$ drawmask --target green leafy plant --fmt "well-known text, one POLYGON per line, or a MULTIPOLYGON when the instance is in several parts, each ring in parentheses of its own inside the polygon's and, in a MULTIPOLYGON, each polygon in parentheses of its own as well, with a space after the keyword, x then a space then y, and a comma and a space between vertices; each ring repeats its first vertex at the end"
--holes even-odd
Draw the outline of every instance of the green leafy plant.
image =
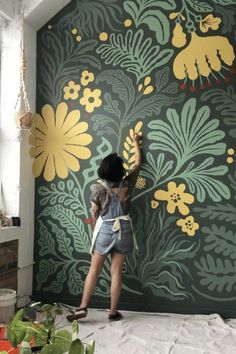
POLYGON ((20 347, 20 354, 29 354, 35 352, 43 354, 62 354, 64 353, 73 354, 77 353, 82 354, 93 354, 95 349, 95 342, 89 343, 83 343, 77 336, 79 331, 79 327, 77 321, 73 321, 71 331, 58 328, 58 323, 56 323, 56 317, 62 315, 63 312, 60 304, 43 304, 39 310, 40 322, 23 321, 24 313, 24 309, 20 309, 16 314, 11 322, 7 327, 7 336, 13 347, 20 347))

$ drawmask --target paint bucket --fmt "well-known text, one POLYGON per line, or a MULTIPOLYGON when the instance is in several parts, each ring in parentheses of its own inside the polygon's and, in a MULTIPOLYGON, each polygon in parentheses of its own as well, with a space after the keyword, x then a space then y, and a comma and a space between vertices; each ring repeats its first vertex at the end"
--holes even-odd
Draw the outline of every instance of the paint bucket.
POLYGON ((0 289, 0 322, 7 323, 11 320, 15 313, 16 295, 16 291, 11 289, 0 289))

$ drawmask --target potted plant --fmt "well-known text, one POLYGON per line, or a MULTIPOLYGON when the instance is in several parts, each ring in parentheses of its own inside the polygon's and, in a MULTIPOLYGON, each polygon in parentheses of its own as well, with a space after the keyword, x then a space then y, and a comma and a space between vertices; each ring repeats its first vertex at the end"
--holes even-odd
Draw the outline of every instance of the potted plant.
POLYGON ((15 315, 12 321, 7 326, 7 340, 12 344, 12 349, 0 351, 1 354, 9 353, 13 353, 14 348, 17 348, 19 354, 29 354, 33 353, 50 354, 63 354, 68 352, 68 354, 93 354, 95 349, 95 342, 89 343, 83 343, 77 336, 79 331, 79 327, 77 321, 73 321, 71 331, 60 328, 60 323, 56 323, 56 315, 62 315, 62 307, 58 304, 45 304, 41 306, 38 315, 38 320, 34 322, 28 320, 23 322, 24 314, 24 309, 19 310, 15 315))

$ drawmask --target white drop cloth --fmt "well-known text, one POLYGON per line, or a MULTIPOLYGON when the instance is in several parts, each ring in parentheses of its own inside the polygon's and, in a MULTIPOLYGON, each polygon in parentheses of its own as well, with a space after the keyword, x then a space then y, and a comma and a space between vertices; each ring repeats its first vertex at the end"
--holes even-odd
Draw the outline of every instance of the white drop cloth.
MULTIPOLYGON (((108 311, 89 309, 87 317, 79 321, 80 327, 79 338, 87 342, 95 340, 96 344, 95 354, 220 354, 236 354, 236 319, 232 319, 225 321, 217 314, 205 315, 189 315, 154 313, 156 314, 121 311, 124 317, 121 321, 113 322, 108 322, 108 311)), ((67 328, 68 322, 64 318, 63 323, 67 328)), ((65 316, 69 313, 65 311, 65 316)))

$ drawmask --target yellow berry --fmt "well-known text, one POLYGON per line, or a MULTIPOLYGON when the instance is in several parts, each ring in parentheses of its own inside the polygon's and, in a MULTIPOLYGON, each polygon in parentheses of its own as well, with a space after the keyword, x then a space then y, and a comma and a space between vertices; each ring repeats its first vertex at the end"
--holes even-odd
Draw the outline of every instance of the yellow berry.
POLYGON ((78 30, 75 28, 73 28, 71 32, 73 33, 71 34, 75 34, 73 35, 77 34, 78 30))
POLYGON ((235 152, 233 148, 229 148, 227 151, 227 152, 229 155, 233 155, 235 152))
POLYGON ((230 164, 234 162, 232 161, 234 161, 232 157, 228 157, 227 159, 227 163, 229 163, 230 164))
POLYGON ((81 37, 79 34, 76 38, 76 41, 79 42, 80 42, 82 38, 81 37))
POLYGON ((100 41, 106 41, 108 38, 108 33, 104 32, 101 32, 99 36, 100 41))
POLYGON ((126 27, 130 27, 132 24, 132 20, 130 19, 126 19, 124 22, 124 26, 126 27))

